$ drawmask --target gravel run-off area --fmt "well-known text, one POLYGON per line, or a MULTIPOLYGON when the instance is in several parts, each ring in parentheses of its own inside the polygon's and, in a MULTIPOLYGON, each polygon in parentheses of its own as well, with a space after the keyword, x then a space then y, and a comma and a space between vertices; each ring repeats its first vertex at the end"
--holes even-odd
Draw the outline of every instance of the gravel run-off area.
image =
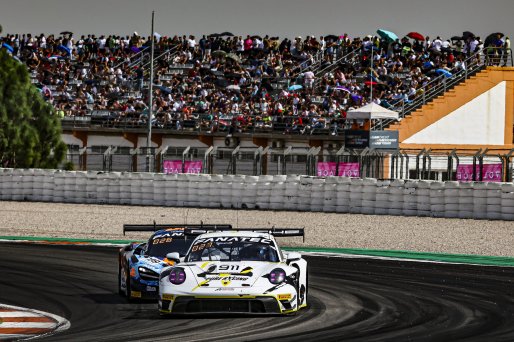
POLYGON ((431 252, 501 256, 514 256, 514 221, 498 221, 389 216, 325 213, 273 211, 211 209, 99 205, 0 201, 0 236, 25 236, 104 239, 145 240, 149 233, 128 233, 123 237, 122 225, 126 223, 151 224, 154 220, 159 224, 186 223, 229 223, 236 227, 245 228, 254 227, 304 227, 306 231, 305 243, 301 238, 281 238, 279 243, 284 246, 302 246, 336 248, 355 248, 431 252))

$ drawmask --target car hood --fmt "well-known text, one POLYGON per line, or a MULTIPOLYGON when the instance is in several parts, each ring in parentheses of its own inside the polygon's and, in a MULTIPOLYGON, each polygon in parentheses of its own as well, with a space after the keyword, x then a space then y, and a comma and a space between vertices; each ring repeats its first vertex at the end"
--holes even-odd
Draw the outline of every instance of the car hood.
POLYGON ((151 256, 147 257, 143 256, 139 256, 138 258, 138 262, 139 266, 142 266, 151 270, 157 273, 160 273, 163 268, 170 265, 164 261, 164 258, 153 257, 151 256))
POLYGON ((258 279, 266 275, 275 268, 280 267, 277 263, 254 261, 231 262, 215 261, 208 261, 204 262, 189 262, 183 265, 179 265, 179 267, 188 267, 193 274, 199 286, 208 288, 225 287, 248 287, 253 286, 258 279))

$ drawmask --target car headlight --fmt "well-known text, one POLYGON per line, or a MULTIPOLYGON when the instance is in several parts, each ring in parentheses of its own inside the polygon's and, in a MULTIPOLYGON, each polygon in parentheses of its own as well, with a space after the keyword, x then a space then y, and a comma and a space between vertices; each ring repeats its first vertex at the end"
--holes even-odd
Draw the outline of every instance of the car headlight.
POLYGON ((158 280, 159 276, 158 273, 155 272, 147 268, 143 267, 139 267, 138 270, 140 277, 145 280, 158 280))
POLYGON ((269 275, 269 281, 273 284, 279 284, 285 281, 286 276, 286 272, 282 269, 280 268, 276 268, 271 271, 269 275))
POLYGON ((186 278, 186 274, 183 268, 175 268, 171 270, 169 275, 168 278, 171 283, 175 285, 179 285, 185 282, 186 278))

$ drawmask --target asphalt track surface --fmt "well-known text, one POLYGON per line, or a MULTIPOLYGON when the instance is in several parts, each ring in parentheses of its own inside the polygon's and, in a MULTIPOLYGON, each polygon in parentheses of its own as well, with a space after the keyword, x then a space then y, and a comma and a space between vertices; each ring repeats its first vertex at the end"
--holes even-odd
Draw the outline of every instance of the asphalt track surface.
POLYGON ((166 340, 193 341, 221 340, 226 341, 268 340, 338 341, 514 341, 514 299, 513 294, 514 268, 440 264, 385 260, 309 257, 309 308, 294 316, 282 317, 200 317, 162 318, 158 315, 155 302, 130 304, 117 295, 117 252, 116 248, 9 244, 0 244, 0 302, 47 311, 67 318, 72 323, 69 330, 43 339, 50 341, 122 341, 133 340, 162 341, 166 340))

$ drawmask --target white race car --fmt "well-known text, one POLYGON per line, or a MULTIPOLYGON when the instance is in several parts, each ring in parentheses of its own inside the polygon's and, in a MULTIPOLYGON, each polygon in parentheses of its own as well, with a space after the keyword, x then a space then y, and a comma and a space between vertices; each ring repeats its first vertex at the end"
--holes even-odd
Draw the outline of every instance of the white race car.
MULTIPOLYGON (((158 305, 160 314, 236 313, 261 314, 291 314, 307 306, 307 263, 298 252, 282 252, 275 242, 275 236, 304 236, 304 229, 246 229, 235 231, 217 231, 200 235, 195 239, 183 261, 179 257, 178 253, 168 253, 167 259, 179 261, 175 266, 163 269, 160 275, 158 305)), ((202 233, 198 230, 186 230, 186 234, 197 235, 202 233)))

